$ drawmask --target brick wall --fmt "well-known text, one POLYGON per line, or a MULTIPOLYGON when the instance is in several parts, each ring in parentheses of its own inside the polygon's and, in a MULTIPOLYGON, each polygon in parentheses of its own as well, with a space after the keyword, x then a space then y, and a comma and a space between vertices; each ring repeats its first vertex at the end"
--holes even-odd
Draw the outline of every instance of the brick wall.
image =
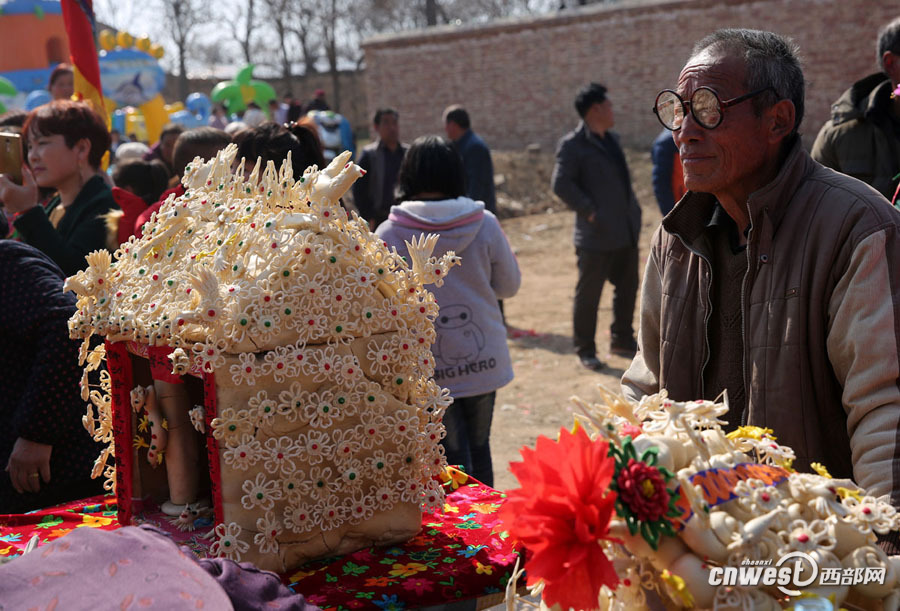
POLYGON ((661 127, 650 110, 659 89, 673 87, 694 41, 719 27, 746 27, 770 30, 793 37, 800 46, 807 82, 807 116, 802 129, 808 147, 828 115, 830 104, 853 81, 875 71, 875 40, 878 28, 900 14, 900 6, 893 0, 658 0, 652 3, 627 3, 587 7, 548 17, 505 21, 481 27, 458 28, 446 27, 370 39, 364 44, 369 112, 384 104, 399 108, 402 136, 407 141, 425 133, 442 133, 441 110, 450 103, 462 103, 468 108, 474 127, 494 149, 516 149, 535 142, 552 152, 559 137, 574 126, 578 119, 573 106, 574 92, 584 83, 595 79, 607 85, 616 115, 616 129, 630 145, 648 147, 661 127))

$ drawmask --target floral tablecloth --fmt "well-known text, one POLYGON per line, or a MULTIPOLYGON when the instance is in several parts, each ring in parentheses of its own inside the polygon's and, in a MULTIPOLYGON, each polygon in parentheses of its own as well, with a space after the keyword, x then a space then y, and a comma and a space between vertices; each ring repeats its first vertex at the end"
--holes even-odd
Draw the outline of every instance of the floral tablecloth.
MULTIPOLYGON (((313 562, 282 576, 284 582, 295 591, 304 594, 308 600, 326 609, 342 610, 363 608, 393 610, 428 606, 502 592, 511 574, 519 553, 517 547, 500 529, 497 514, 505 499, 505 495, 457 473, 448 484, 447 502, 442 512, 423 514, 422 532, 404 545, 387 548, 368 548, 342 557, 313 562)), ((109 530, 118 528, 115 497, 96 497, 22 515, 0 515, 0 556, 19 556, 33 535, 39 535, 41 544, 65 535, 76 528, 91 527, 109 530)))

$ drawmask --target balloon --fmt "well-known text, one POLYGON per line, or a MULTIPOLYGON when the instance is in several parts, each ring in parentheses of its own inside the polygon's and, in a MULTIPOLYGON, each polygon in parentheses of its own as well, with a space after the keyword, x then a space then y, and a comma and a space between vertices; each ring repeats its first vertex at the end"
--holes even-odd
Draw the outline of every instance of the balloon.
POLYGON ((37 107, 50 102, 52 98, 48 90, 41 89, 37 89, 28 94, 25 101, 25 110, 30 111, 37 107))
POLYGON ((225 104, 229 113, 239 112, 246 108, 247 103, 252 101, 265 110, 269 101, 277 98, 274 89, 267 83, 252 79, 253 64, 248 64, 239 70, 234 80, 220 82, 213 88, 211 96, 212 101, 225 104))
POLYGON ((165 104, 162 95, 158 95, 148 102, 141 105, 140 109, 143 114, 146 130, 147 140, 151 145, 158 141, 160 135, 163 127, 168 121, 168 114, 165 109, 165 104))
POLYGON ((116 44, 116 37, 112 30, 104 29, 99 33, 98 40, 100 45, 103 50, 108 51, 112 50, 116 44))
POLYGON ((163 47, 159 44, 154 43, 150 47, 149 54, 156 59, 160 59, 164 56, 165 52, 163 47))
MULTIPOLYGON (((14 84, 10 81, 4 77, 0 77, 0 95, 9 96, 15 96, 18 92, 14 84)), ((1 100, 0 103, 0 113, 6 113, 6 107, 1 100)))
POLYGON ((138 50, 149 53, 152 44, 150 40, 149 36, 145 35, 136 40, 134 45, 138 50))
POLYGON ((123 31, 119 31, 116 36, 116 40, 120 47, 127 48, 131 47, 134 43, 134 39, 132 35, 127 32, 123 31))
POLYGON ((185 101, 185 108, 193 114, 198 116, 205 121, 211 115, 211 103, 209 97, 202 93, 195 92, 188 95, 185 101))
POLYGON ((180 110, 180 111, 170 114, 169 119, 170 122, 179 124, 188 129, 204 126, 207 124, 206 120, 202 119, 197 115, 192 114, 187 110, 180 110))

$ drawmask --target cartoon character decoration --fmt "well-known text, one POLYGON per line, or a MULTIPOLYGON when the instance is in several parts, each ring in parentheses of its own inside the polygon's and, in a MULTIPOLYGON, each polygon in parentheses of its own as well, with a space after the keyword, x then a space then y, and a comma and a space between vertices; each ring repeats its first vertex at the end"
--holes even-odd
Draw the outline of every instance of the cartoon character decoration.
POLYGON ((195 92, 188 95, 182 108, 169 114, 170 121, 181 124, 186 128, 192 128, 206 126, 212 109, 212 104, 208 96, 202 93, 195 92))
POLYGON ((161 92, 165 84, 165 73, 157 61, 163 54, 160 46, 155 55, 151 52, 154 46, 146 35, 136 39, 127 32, 121 31, 115 34, 110 30, 102 30, 98 36, 100 47, 99 62, 104 95, 107 101, 111 100, 118 109, 112 111, 111 120, 112 127, 126 133, 137 133, 151 143, 157 140, 162 128, 170 119, 161 92))
POLYGON ((444 305, 435 323, 440 332, 437 342, 433 348, 435 357, 452 366, 477 360, 485 344, 484 332, 472 320, 472 312, 470 307, 464 304, 444 305))
POLYGON ((245 110, 249 102, 254 102, 262 109, 267 109, 269 100, 276 99, 275 91, 269 84, 252 78, 254 64, 248 64, 239 70, 234 80, 220 82, 212 90, 211 98, 213 103, 222 103, 226 106, 229 113, 236 113, 245 110))

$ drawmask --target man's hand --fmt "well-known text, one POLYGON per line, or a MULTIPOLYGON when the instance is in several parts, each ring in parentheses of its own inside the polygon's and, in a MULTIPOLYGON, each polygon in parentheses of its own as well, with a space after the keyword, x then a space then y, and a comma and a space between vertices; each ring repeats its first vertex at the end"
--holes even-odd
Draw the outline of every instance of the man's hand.
POLYGON ((15 183, 5 174, 0 174, 0 201, 10 213, 19 213, 24 212, 34 207, 38 204, 38 189, 33 175, 30 169, 25 164, 22 167, 23 185, 19 185, 15 183))
POLYGON ((31 441, 19 437, 15 443, 6 468, 14 488, 19 493, 30 492, 37 493, 40 489, 40 482, 49 483, 51 478, 50 467, 50 458, 53 446, 31 441))

